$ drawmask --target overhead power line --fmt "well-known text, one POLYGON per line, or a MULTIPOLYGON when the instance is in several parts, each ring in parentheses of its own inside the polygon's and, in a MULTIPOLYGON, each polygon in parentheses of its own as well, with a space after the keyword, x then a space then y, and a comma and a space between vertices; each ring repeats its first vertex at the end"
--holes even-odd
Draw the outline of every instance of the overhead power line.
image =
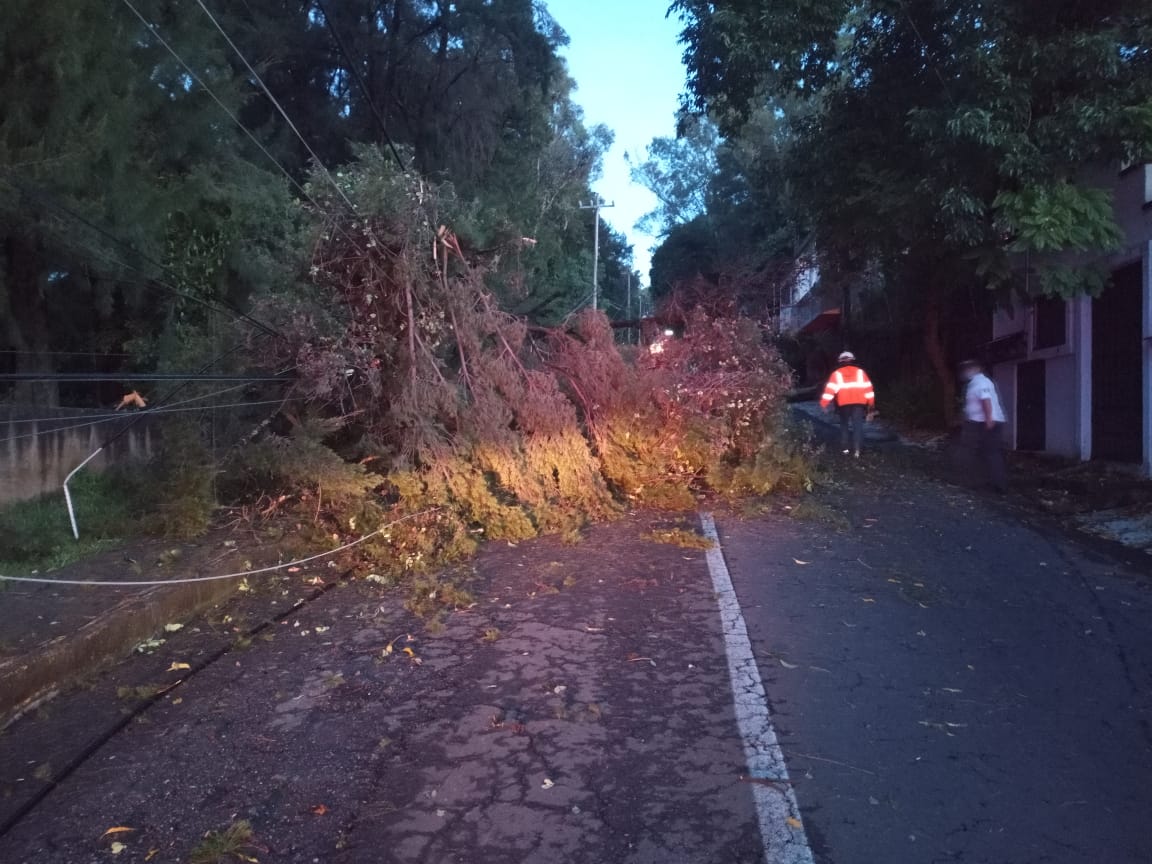
POLYGON ((267 158, 287 177, 289 181, 306 199, 311 200, 303 186, 292 176, 256 136, 242 123, 238 117, 217 95, 204 81, 199 75, 164 38, 159 32, 157 26, 146 18, 130 0, 121 0, 150 33, 180 65, 197 85, 204 90, 221 109, 246 135, 267 158))
POLYGON ((256 382, 292 382, 296 378, 279 375, 172 373, 66 373, 18 372, 14 373, 0 373, 0 381, 67 382, 71 383, 86 382, 161 381, 185 381, 189 382, 204 381, 224 382, 229 381, 256 382))
POLYGON ((387 130, 385 122, 359 69, 359 64, 354 61, 346 47, 327 9, 323 0, 315 0, 317 6, 334 41, 348 68, 357 83, 365 101, 379 126, 381 133, 401 171, 405 172, 407 168, 387 130))
MULTIPOLYGON (((170 406, 149 410, 101 415, 78 422, 11 436, 0 440, 0 444, 12 441, 39 437, 60 432, 69 432, 77 429, 86 428, 111 422, 117 419, 137 418, 140 414, 163 415, 201 411, 256 407, 278 404, 283 404, 287 401, 293 401, 293 397, 282 399, 264 400, 227 403, 215 403, 207 405, 179 408, 170 406)), ((82 419, 78 417, 67 417, 48 420, 41 418, 35 421, 21 420, 0 421, 0 423, 61 422, 82 419)))
MULTIPOLYGON (((319 205, 306 189, 284 166, 199 75, 194 69, 159 32, 158 27, 144 16, 130 0, 121 0, 153 36, 181 66, 198 86, 203 89, 232 121, 256 146, 286 178, 289 182, 313 207, 317 213, 325 213, 324 208, 319 205)), ((355 245, 355 240, 342 229, 336 221, 337 228, 355 245)))
POLYGON ((302 134, 296 125, 259 74, 217 19, 202 0, 195 1, 247 69, 257 84, 288 125, 318 168, 336 191, 338 195, 345 203, 353 215, 358 215, 355 206, 302 134))
POLYGON ((42 357, 52 356, 63 357, 84 357, 115 358, 132 357, 132 354, 125 352, 92 352, 70 351, 40 351, 16 349, 0 349, 0 354, 5 355, 42 357))

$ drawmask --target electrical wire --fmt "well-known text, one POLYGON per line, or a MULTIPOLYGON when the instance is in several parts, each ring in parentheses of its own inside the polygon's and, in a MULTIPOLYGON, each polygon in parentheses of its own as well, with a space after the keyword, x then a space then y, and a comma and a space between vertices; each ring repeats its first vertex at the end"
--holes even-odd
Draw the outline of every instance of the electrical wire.
MULTIPOLYGON (((35 433, 26 434, 0 439, 0 443, 32 437, 53 432, 64 431, 96 425, 117 418, 138 418, 142 415, 165 413, 173 409, 182 410, 180 407, 246 388, 249 384, 245 383, 165 405, 131 412, 126 414, 115 414, 105 419, 94 420, 90 417, 56 418, 61 421, 68 420, 84 420, 81 423, 35 433)), ((251 405, 280 403, 287 400, 270 400, 266 403, 235 403, 251 405)), ((54 422, 46 419, 34 421, 12 420, 6 422, 54 422)), ((190 410, 203 410, 202 407, 190 410)))
POLYGON ((422 512, 405 516, 359 538, 334 549, 304 558, 258 569, 209 576, 167 580, 121 581, 77 580, 30 577, 17 577, 0 575, 0 581, 41 584, 78 586, 133 587, 150 587, 200 583, 247 577, 280 570, 305 564, 346 551, 388 531, 392 527, 406 521, 435 512, 437 507, 422 512))
POLYGON ((12 349, 0 349, 0 355, 32 356, 36 357, 49 356, 74 357, 96 357, 107 358, 116 357, 120 358, 135 356, 126 352, 90 352, 68 351, 35 351, 12 349))
MULTIPOLYGON (((77 423, 0 439, 0 444, 14 441, 94 426, 115 420, 133 417, 145 412, 132 412, 127 414, 102 415, 98 418, 77 423)), ((287 401, 293 401, 292 397, 285 399, 265 400, 207 405, 191 408, 178 408, 165 407, 149 412, 156 415, 244 407, 254 407, 278 404, 283 404, 287 401)), ((22 420, 5 421, 8 422, 34 422, 22 420)), ((78 418, 55 418, 60 421, 78 418)), ((50 421, 35 421, 39 422, 52 422, 50 421)))
POLYGON ((315 4, 324 19, 325 23, 348 67, 357 83, 366 103, 380 128, 382 135, 399 167, 402 172, 408 171, 395 145, 388 132, 384 120, 360 71, 358 64, 353 61, 325 5, 323 0, 315 0, 315 4))
POLYGON ((355 206, 335 180, 331 173, 304 137, 283 107, 273 94, 260 75, 202 0, 196 0, 196 2, 247 69, 263 92, 285 121, 304 147, 313 161, 346 204, 353 215, 358 215, 355 206))
POLYGON ((230 119, 238 126, 257 147, 285 176, 296 189, 319 210, 321 209, 309 195, 305 189, 287 170, 254 134, 242 123, 238 117, 203 80, 198 74, 164 38, 159 32, 157 26, 146 18, 130 0, 121 0, 124 4, 139 20, 149 32, 183 68, 195 83, 201 87, 230 119))
MULTIPOLYGON (((151 34, 185 70, 192 80, 204 90, 220 108, 244 133, 286 178, 289 182, 315 209, 319 213, 325 213, 324 208, 310 195, 306 189, 244 124, 239 118, 202 79, 191 66, 159 32, 158 27, 144 16, 130 0, 122 0, 151 34)), ((338 221, 332 220, 333 224, 355 245, 356 241, 340 226, 338 221)))
POLYGON ((119 373, 63 373, 20 372, 16 373, 0 373, 0 382, 9 381, 30 381, 41 382, 52 381, 73 383, 84 382, 170 381, 226 381, 267 382, 290 381, 294 379, 277 376, 242 374, 166 373, 123 372, 119 373))

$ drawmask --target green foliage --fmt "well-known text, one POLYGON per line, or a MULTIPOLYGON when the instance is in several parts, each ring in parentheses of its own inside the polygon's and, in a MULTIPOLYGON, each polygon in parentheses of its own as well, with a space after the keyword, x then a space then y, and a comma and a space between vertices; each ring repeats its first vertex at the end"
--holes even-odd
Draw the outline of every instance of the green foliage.
POLYGON ((251 861, 253 854, 259 851, 253 843, 254 835, 251 825, 245 820, 237 820, 222 831, 209 831, 200 843, 193 849, 188 858, 189 864, 234 864, 251 861))
POLYGON ((1152 156, 1152 8, 1142 0, 1047 3, 1042 10, 1031 0, 1004 0, 993 5, 933 0, 768 0, 764 2, 677 0, 672 8, 683 17, 690 90, 686 105, 713 118, 729 141, 742 139, 766 109, 787 124, 781 184, 751 187, 753 196, 782 202, 797 225, 812 228, 819 257, 822 290, 847 292, 871 273, 880 273, 889 324, 915 323, 922 328, 923 350, 938 387, 946 394, 955 384, 947 346, 961 337, 947 311, 973 288, 993 288, 1001 298, 1014 292, 1071 294, 1098 291, 1102 282, 1094 268, 1121 240, 1109 197, 1091 177, 1152 156))
POLYGON ((142 502, 134 498, 135 487, 123 474, 116 472, 81 472, 70 485, 77 520, 82 529, 80 541, 73 538, 63 492, 55 492, 32 499, 11 503, 0 509, 0 572, 15 576, 36 569, 57 568, 78 559, 114 546, 140 531, 136 521, 142 511, 142 502))
POLYGON ((1112 194, 1106 190, 1085 188, 1068 183, 1059 182, 1051 185, 1037 185, 1023 191, 1001 191, 993 202, 993 206, 1005 230, 1016 236, 1010 251, 1058 252, 1063 251, 1113 251, 1121 245, 1122 235, 1114 220, 1112 194))
POLYGON ((202 535, 207 529, 216 504, 214 483, 216 470, 210 454, 203 444, 199 429, 194 423, 176 422, 165 425, 162 431, 160 449, 156 458, 136 476, 140 487, 136 497, 147 503, 147 515, 142 521, 143 528, 148 532, 178 539, 189 539, 202 535))
POLYGON ((633 181, 649 189, 657 198, 657 208, 644 216, 637 224, 638 229, 661 235, 667 234, 674 226, 685 224, 704 214, 709 208, 709 192, 718 170, 717 151, 721 143, 717 128, 706 118, 686 117, 677 138, 657 137, 649 144, 643 161, 628 160, 633 181))
POLYGON ((269 435, 262 440, 238 451, 225 469, 229 476, 224 486, 232 497, 275 496, 286 493, 298 493, 303 490, 320 494, 332 501, 345 503, 362 498, 380 484, 382 478, 368 473, 363 465, 346 461, 324 443, 325 436, 332 435, 334 423, 317 420, 307 420, 294 425, 288 436, 269 435))
POLYGON ((312 272, 328 322, 320 331, 305 317, 292 335, 296 353, 276 360, 299 369, 299 394, 331 418, 320 434, 270 435, 241 451, 233 476, 254 490, 304 498, 334 484, 318 477, 346 476, 345 495, 324 493, 331 505, 321 515, 339 527, 387 525, 385 536, 363 549, 374 573, 410 574, 469 554, 482 538, 518 541, 546 532, 575 537, 587 522, 613 518, 626 503, 681 509, 694 508, 699 494, 761 494, 781 486, 802 487, 805 475, 778 415, 791 376, 766 343, 761 328, 731 312, 710 316, 699 309, 686 319, 683 336, 634 361, 625 357, 604 314, 587 311, 572 317, 565 328, 533 328, 497 308, 486 287, 484 260, 458 253, 447 234, 433 234, 444 212, 458 205, 452 192, 393 172, 369 152, 344 176, 350 197, 375 200, 378 205, 369 223, 347 223, 316 250, 312 272))

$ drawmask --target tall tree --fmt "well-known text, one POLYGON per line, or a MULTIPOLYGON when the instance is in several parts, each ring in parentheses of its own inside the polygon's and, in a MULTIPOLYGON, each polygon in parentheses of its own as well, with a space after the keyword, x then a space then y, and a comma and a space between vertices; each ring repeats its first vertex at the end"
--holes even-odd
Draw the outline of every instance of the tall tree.
MULTIPOLYGON (((944 387, 953 380, 942 350, 942 322, 950 291, 976 282, 1005 288, 1020 284, 1013 258, 1021 252, 1106 251, 1118 238, 1108 194, 1091 186, 1085 168, 1145 158, 1152 149, 1152 8, 1140 0, 972 3, 959 0, 838 0, 738 2, 679 0, 672 5, 683 17, 692 106, 715 114, 726 131, 737 130, 771 96, 802 97, 817 110, 797 121, 791 168, 801 205, 816 227, 830 273, 853 274, 879 262, 897 285, 919 296, 927 350, 944 387)), ((1031 282, 1044 291, 1071 292, 1099 287, 1100 275, 1050 260, 1031 282)))
MULTIPOLYGON (((258 251, 276 241, 276 219, 288 211, 282 177, 250 160, 263 158, 160 43, 155 33, 123 6, 96 0, 45 3, 16 0, 5 7, 6 25, 0 37, 0 187, 0 308, 5 314, 0 346, 17 353, 25 369, 52 371, 59 351, 119 351, 130 338, 156 333, 191 309, 174 303, 172 289, 201 298, 204 303, 241 301, 255 279, 276 278, 277 270, 252 266, 272 260, 258 251)), ((197 73, 233 111, 239 106, 240 90, 221 54, 208 48, 207 31, 166 0, 140 4, 146 20, 159 24, 197 59, 197 73)), ((55 386, 25 388, 24 396, 53 404, 59 396, 55 386)))

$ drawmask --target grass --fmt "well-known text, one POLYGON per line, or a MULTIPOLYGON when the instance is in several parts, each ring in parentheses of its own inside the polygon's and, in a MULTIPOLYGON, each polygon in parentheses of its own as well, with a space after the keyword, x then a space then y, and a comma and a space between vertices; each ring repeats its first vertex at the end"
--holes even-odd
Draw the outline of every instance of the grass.
POLYGON ((112 472, 81 474, 70 485, 81 538, 77 541, 72 534, 63 492, 52 493, 33 499, 15 502, 0 508, 0 572, 11 575, 37 570, 55 569, 79 559, 116 546, 138 533, 139 512, 124 481, 112 472))
POLYGON ((209 831, 202 841, 191 853, 188 860, 189 864, 232 864, 232 862, 251 862, 256 860, 251 854, 259 850, 252 844, 253 832, 250 823, 244 820, 238 820, 222 831, 209 831))

